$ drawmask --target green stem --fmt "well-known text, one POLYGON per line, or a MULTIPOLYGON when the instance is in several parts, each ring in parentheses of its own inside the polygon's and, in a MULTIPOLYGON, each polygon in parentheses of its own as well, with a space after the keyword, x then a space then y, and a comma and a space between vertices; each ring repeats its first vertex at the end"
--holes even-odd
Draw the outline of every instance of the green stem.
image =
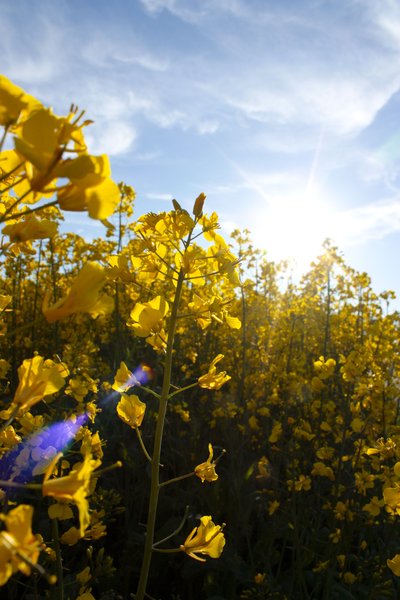
MULTIPOLYGON (((4 194, 5 193, 9 190, 13 188, 17 185, 18 185, 28 177, 24 175, 17 180, 19 181, 15 181, 2 189, 1 188, 0 194, 4 194)), ((21 165, 16 166, 11 172, 6 174, 4 177, 9 177, 12 173, 13 172, 18 169, 21 165)), ((3 176, 0 177, 0 183, 3 178, 3 176)))
POLYGON ((152 459, 147 450, 144 444, 140 430, 137 426, 136 428, 136 431, 139 442, 143 452, 147 460, 151 463, 152 461, 152 459))
POLYGON ((59 539, 58 519, 52 519, 52 537, 53 537, 56 561, 57 584, 54 593, 54 600, 64 600, 64 588, 63 575, 62 558, 59 539))
POLYGON ((172 304, 171 316, 168 330, 168 334, 162 390, 159 402, 159 408, 156 427, 153 451, 151 475, 151 485, 146 535, 142 566, 136 596, 136 600, 144 600, 146 591, 154 540, 155 526, 159 494, 160 487, 159 480, 159 468, 161 453, 162 440, 171 382, 171 374, 172 370, 174 337, 177 323, 177 315, 183 286, 184 274, 180 271, 178 277, 173 305, 172 304))
POLYGON ((7 488, 25 489, 36 490, 41 490, 42 488, 42 484, 36 484, 20 483, 11 481, 1 480, 0 481, 0 488, 4 487, 7 488))
POLYGON ((0 151, 2 150, 7 134, 10 126, 8 125, 7 124, 4 128, 4 130, 0 140, 0 151))
POLYGON ((173 398, 174 396, 187 390, 197 386, 198 385, 198 381, 194 383, 189 385, 182 388, 180 388, 173 392, 169 395, 169 399, 173 398))
POLYGON ((159 485, 160 488, 167 485, 180 481, 193 476, 195 473, 193 470, 192 472, 173 478, 172 478, 161 483, 159 485))
POLYGON ((124 465, 121 461, 116 461, 116 462, 110 465, 98 470, 94 471, 93 472, 90 478, 91 479, 96 479, 106 473, 110 471, 115 469, 120 468, 124 465))
POLYGON ((182 529, 187 519, 188 514, 189 510, 189 505, 187 505, 185 509, 185 512, 180 524, 179 525, 173 532, 164 538, 158 541, 153 544, 153 551, 156 550, 156 546, 160 545, 160 544, 164 543, 179 533, 182 529))
POLYGON ((139 388, 141 390, 143 390, 152 395, 159 400, 160 400, 160 395, 156 392, 150 388, 140 385, 139 388))
MULTIPOLYGON (((28 209, 22 212, 8 216, 5 216, 8 211, 9 213, 8 209, 4 214, 3 216, 0 220, 0 222, 6 222, 10 220, 18 218, 34 213, 43 209, 46 208, 54 206, 58 203, 58 200, 54 200, 42 205, 36 207, 31 209, 28 209)), ((21 201, 23 197, 22 197, 17 201, 19 202, 21 201)), ((28 194, 24 194, 25 197, 28 194)), ((14 206, 17 203, 14 203, 13 208, 14 206)))
POLYGON ((20 213, 15 215, 7 216, 11 212, 12 212, 14 208, 16 208, 18 204, 22 202, 22 200, 33 190, 29 189, 23 194, 23 195, 18 198, 7 208, 3 214, 0 219, 0 222, 4 222, 15 218, 17 218, 23 214, 25 213, 20 213))

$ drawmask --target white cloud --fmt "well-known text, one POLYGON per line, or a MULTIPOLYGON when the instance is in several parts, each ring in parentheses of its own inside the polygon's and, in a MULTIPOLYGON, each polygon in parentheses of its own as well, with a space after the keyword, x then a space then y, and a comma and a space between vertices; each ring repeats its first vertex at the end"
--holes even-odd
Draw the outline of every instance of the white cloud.
POLYGON ((216 132, 219 128, 219 124, 218 121, 214 120, 202 120, 204 121, 200 121, 197 125, 197 130, 201 135, 212 134, 216 132))
POLYGON ((151 200, 162 201, 167 201, 171 202, 174 197, 172 194, 162 193, 152 192, 148 192, 150 193, 146 193, 146 197, 151 200))
POLYGON ((399 197, 368 204, 361 207, 354 208, 340 213, 336 216, 337 224, 336 222, 337 234, 335 240, 339 243, 344 245, 353 245, 365 243, 374 239, 380 239, 390 234, 395 233, 400 231, 400 194, 399 197))
POLYGON ((123 121, 117 120, 103 121, 96 122, 96 125, 85 131, 85 137, 90 152, 94 154, 101 154, 105 153, 111 156, 123 154, 132 148, 136 138, 136 132, 132 126, 123 121))
POLYGON ((170 65, 169 59, 165 56, 159 56, 147 48, 146 42, 134 41, 117 38, 107 38, 94 32, 83 43, 81 49, 81 55, 84 60, 93 65, 99 68, 103 67, 139 66, 147 70, 157 72, 163 72, 168 70, 170 65))
POLYGON ((140 0, 142 4, 149 13, 156 14, 164 10, 168 11, 179 18, 190 23, 196 23, 203 17, 206 15, 206 9, 204 5, 203 8, 199 7, 196 1, 192 2, 191 8, 188 3, 180 2, 176 0, 140 0))
POLYGON ((153 151, 155 152, 139 152, 134 155, 134 159, 138 161, 148 162, 153 161, 161 156, 161 152, 157 151, 153 151))

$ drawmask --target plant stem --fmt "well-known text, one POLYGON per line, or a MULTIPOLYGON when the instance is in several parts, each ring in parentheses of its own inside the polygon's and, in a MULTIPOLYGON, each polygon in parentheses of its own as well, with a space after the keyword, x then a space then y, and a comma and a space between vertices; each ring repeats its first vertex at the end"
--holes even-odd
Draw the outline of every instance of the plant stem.
POLYGON ((8 125, 7 124, 4 128, 4 130, 0 140, 0 151, 1 151, 5 141, 8 131, 10 126, 8 125))
POLYGON ((192 472, 184 474, 185 475, 178 476, 174 478, 172 478, 161 483, 159 485, 160 488, 167 485, 180 481, 193 476, 195 473, 193 470, 192 472))
POLYGON ((135 428, 137 435, 138 439, 142 450, 147 460, 151 463, 152 461, 152 459, 147 450, 144 444, 140 429, 137 427, 135 428))
POLYGON ((164 538, 158 541, 153 544, 153 551, 155 551, 157 546, 163 543, 164 543, 179 533, 182 529, 187 519, 188 514, 189 510, 189 505, 187 505, 185 509, 185 512, 180 524, 179 525, 173 532, 164 538))
POLYGON ((161 455, 161 450, 164 426, 168 402, 169 392, 171 384, 171 377, 173 354, 174 337, 176 328, 178 311, 182 290, 184 278, 184 274, 181 269, 178 276, 174 300, 172 307, 170 321, 168 330, 168 334, 162 390, 159 402, 159 408, 156 427, 153 450, 151 476, 151 485, 146 535, 142 566, 136 596, 136 600, 144 600, 145 596, 150 566, 154 540, 155 526, 158 502, 160 486, 159 481, 159 467, 161 455))
POLYGON ((63 579, 62 558, 60 546, 59 537, 58 523, 57 519, 52 519, 52 535, 54 543, 56 559, 57 584, 54 592, 54 596, 55 600, 64 600, 64 586, 63 579))
POLYGON ((173 392, 169 395, 169 399, 173 398, 176 395, 181 393, 198 385, 198 384, 197 380, 196 382, 186 386, 182 388, 180 388, 173 392))
MULTIPOLYGON (((42 205, 24 211, 19 213, 6 216, 9 211, 8 209, 3 215, 3 216, 0 220, 0 222, 6 222, 13 219, 22 217, 36 212, 49 207, 55 206, 58 202, 58 200, 54 200, 42 205)), ((18 203, 16 202, 10 208, 10 210, 18 203)), ((19 203, 22 199, 22 196, 18 201, 19 203)), ((25 197, 28 194, 24 194, 25 197)))
POLYGON ((42 484, 35 484, 21 483, 10 481, 4 480, 0 480, 0 487, 22 489, 38 490, 38 491, 42 489, 42 484))

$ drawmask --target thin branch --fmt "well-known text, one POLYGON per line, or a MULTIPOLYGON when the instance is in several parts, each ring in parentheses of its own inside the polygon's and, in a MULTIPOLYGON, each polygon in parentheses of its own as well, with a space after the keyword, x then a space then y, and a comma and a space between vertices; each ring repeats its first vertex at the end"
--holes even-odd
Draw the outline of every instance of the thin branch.
POLYGON ((135 429, 137 434, 138 439, 143 452, 147 460, 151 463, 152 463, 152 459, 147 450, 144 444, 140 430, 137 426, 135 429))
POLYGON ((155 550, 157 546, 167 541, 179 533, 182 529, 186 522, 188 515, 189 509, 189 505, 187 505, 185 509, 185 512, 183 517, 178 527, 170 534, 166 537, 161 540, 158 541, 153 544, 153 550, 155 550))

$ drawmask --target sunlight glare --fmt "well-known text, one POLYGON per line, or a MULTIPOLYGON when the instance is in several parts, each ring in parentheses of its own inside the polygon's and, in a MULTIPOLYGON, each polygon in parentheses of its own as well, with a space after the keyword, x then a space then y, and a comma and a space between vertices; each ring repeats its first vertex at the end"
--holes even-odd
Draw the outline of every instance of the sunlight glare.
POLYGON ((259 214, 254 215, 254 219, 251 227, 255 245, 266 250, 268 258, 275 261, 288 260, 295 271, 301 273, 305 271, 313 260, 321 253, 322 245, 325 239, 335 237, 335 216, 329 204, 320 197, 318 191, 315 187, 302 197, 294 193, 269 201, 266 209, 259 214))

